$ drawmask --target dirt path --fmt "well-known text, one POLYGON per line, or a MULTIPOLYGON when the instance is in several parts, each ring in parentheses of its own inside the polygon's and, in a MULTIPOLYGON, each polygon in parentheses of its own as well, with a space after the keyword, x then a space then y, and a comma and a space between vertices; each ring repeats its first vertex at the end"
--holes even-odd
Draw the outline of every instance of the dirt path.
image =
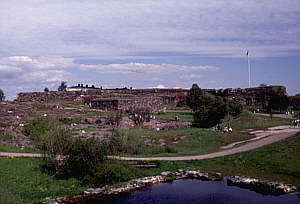
MULTIPOLYGON (((283 114, 273 114, 272 117, 282 118, 287 119, 294 119, 294 118, 290 113, 289 115, 283 114)), ((255 113, 255 115, 262 116, 270 117, 270 114, 262 113, 255 113)))
MULTIPOLYGON (((122 160, 144 160, 149 161, 158 160, 171 161, 194 160, 199 160, 219 157, 247 151, 261 147, 270 144, 274 143, 278 141, 283 140, 289 137, 294 135, 296 132, 300 131, 299 127, 295 128, 287 127, 285 128, 273 133, 272 135, 262 139, 251 142, 241 146, 226 150, 202 155, 183 156, 173 157, 147 157, 141 158, 129 157, 109 156, 109 158, 117 159, 122 160)), ((42 154, 24 153, 16 153, 0 152, 0 156, 12 157, 42 157, 42 154)), ((270 129, 275 129, 278 127, 274 127, 270 129)))
POLYGON ((13 157, 42 157, 42 154, 28 153, 18 153, 4 152, 0 152, 0 156, 13 157))

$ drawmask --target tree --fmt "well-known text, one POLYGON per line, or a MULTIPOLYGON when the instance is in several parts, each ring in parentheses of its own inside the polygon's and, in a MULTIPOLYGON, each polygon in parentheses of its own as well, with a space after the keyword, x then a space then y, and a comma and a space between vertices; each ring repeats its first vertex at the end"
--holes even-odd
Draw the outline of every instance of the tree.
POLYGON ((192 88, 189 91, 187 95, 187 104, 190 106, 194 113, 193 116, 194 116, 194 120, 193 125, 197 127, 210 127, 214 126, 219 123, 220 123, 220 120, 224 118, 228 112, 228 107, 226 101, 226 99, 221 97, 216 97, 210 94, 206 93, 199 88, 197 84, 193 84, 192 88))
POLYGON ((268 85, 266 83, 262 83, 258 86, 263 87, 267 87, 268 85))
POLYGON ((239 102, 236 100, 232 100, 228 102, 228 108, 229 114, 233 116, 237 116, 242 113, 243 109, 243 107, 240 102, 239 102))
POLYGON ((66 81, 62 81, 60 86, 58 87, 58 91, 66 91, 67 87, 67 82, 66 81))
POLYGON ((2 90, 1 88, 0 90, 0 101, 6 100, 5 99, 5 95, 3 91, 2 90))
POLYGON ((44 90, 44 92, 49 92, 49 89, 46 87, 44 90))
POLYGON ((282 110, 286 110, 288 107, 290 103, 290 100, 287 95, 286 96, 282 90, 280 90, 276 91, 272 90, 268 93, 269 98, 268 105, 268 109, 270 113, 275 109, 279 109, 280 113, 282 113, 282 110))
POLYGON ((193 84, 191 89, 189 90, 187 94, 186 101, 187 105, 194 111, 196 111, 200 105, 199 97, 200 98, 204 97, 203 96, 203 92, 199 87, 197 84, 193 84))

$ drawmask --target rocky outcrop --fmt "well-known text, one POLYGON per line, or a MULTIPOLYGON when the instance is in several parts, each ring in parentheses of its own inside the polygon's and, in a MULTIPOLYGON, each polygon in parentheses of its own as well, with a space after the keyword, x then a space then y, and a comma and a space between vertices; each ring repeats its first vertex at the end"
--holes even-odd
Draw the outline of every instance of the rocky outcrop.
POLYGON ((278 195, 296 192, 297 188, 294 186, 290 184, 286 184, 279 182, 272 182, 265 180, 261 180, 254 178, 243 177, 237 176, 232 176, 227 179, 227 184, 231 186, 238 186, 244 188, 250 189, 256 192, 262 193, 263 194, 278 195))

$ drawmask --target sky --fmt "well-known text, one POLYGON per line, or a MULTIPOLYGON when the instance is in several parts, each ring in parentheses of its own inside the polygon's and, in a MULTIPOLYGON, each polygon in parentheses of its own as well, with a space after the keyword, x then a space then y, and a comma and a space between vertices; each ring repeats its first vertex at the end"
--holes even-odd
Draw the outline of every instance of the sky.
POLYGON ((248 88, 248 63, 245 51, 249 50, 251 73, 251 87, 259 86, 262 82, 269 85, 285 85, 289 95, 300 94, 300 0, 250 0, 246 1, 236 0, 225 1, 211 0, 186 0, 182 1, 168 0, 24 0, 0 0, 0 86, 9 100, 14 100, 18 92, 43 91, 45 87, 56 91, 61 81, 67 81, 67 85, 87 84, 105 88, 127 87, 140 88, 160 87, 177 88, 190 88, 194 82, 202 88, 248 88))

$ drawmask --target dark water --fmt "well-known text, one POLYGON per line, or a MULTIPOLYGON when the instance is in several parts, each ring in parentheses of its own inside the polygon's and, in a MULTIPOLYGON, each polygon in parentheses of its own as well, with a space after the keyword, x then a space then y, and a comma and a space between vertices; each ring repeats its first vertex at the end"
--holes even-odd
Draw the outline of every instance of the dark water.
POLYGON ((227 186, 226 181, 203 181, 191 179, 184 180, 177 180, 172 183, 168 183, 156 184, 146 189, 135 191, 129 194, 124 194, 121 196, 99 201, 92 203, 102 203, 125 204, 130 203, 135 204, 139 204, 143 203, 148 204, 178 204, 190 203, 219 204, 253 204, 300 204, 300 199, 298 195, 294 194, 283 195, 279 196, 263 195, 250 190, 232 186, 227 186))

